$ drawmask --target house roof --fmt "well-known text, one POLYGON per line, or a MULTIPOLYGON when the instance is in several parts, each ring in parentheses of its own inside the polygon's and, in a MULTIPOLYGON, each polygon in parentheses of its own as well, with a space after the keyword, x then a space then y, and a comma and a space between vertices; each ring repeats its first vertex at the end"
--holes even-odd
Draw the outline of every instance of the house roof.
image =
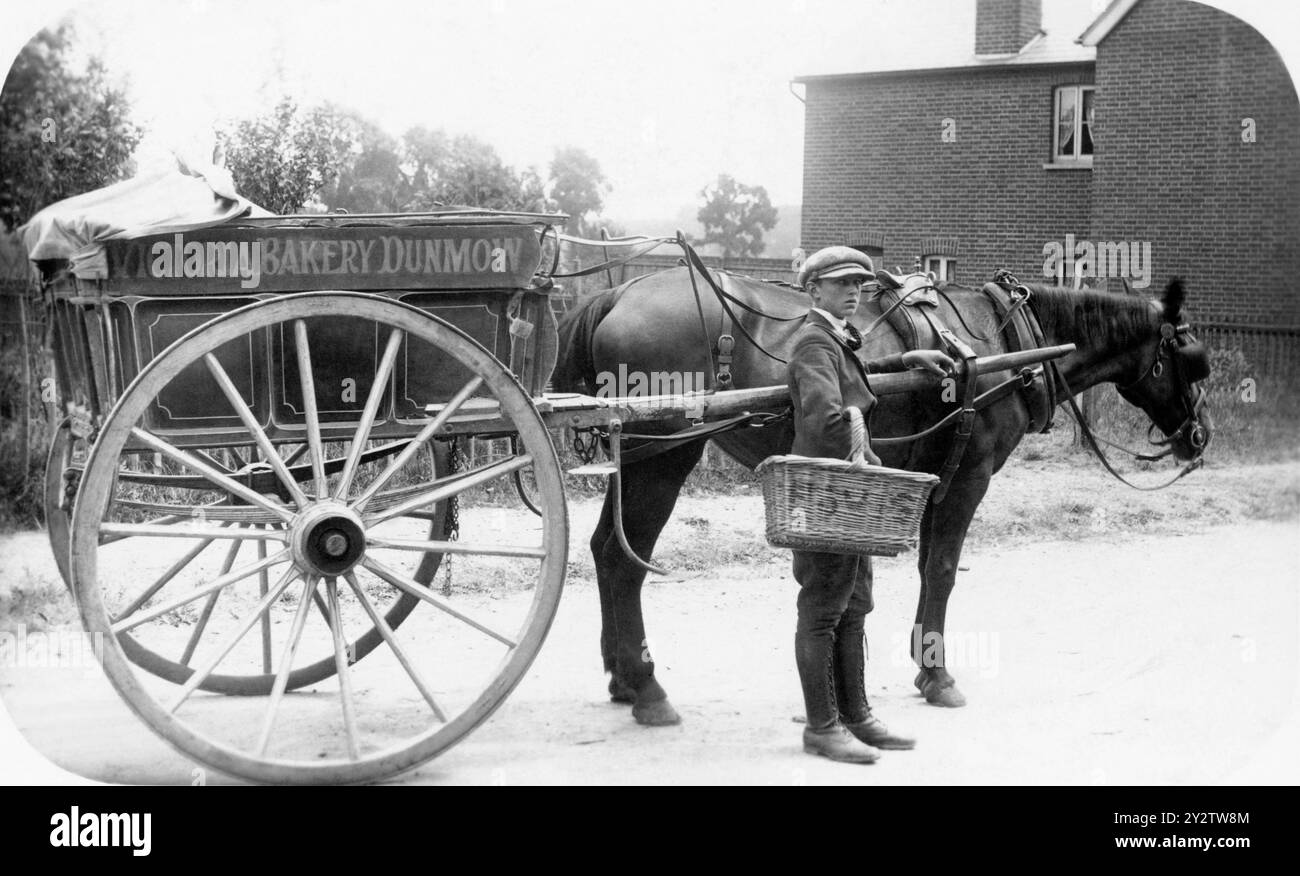
POLYGON ((1137 4, 1140 0, 1113 0, 1109 5, 1078 38, 1077 42, 1084 46, 1095 47, 1110 33, 1137 4))
POLYGON ((1012 67, 1095 63, 1096 42, 1085 44, 1075 37, 1085 25, 1089 31, 1115 8, 1126 4, 1130 7, 1138 0, 1115 0, 1101 16, 1094 17, 1088 5, 1072 0, 1043 0, 1042 30, 1017 53, 978 56, 973 51, 975 40, 975 2, 956 6, 946 0, 941 14, 927 15, 921 10, 910 27, 924 30, 924 45, 919 50, 916 39, 889 40, 873 44, 869 61, 853 63, 853 69, 821 71, 797 77, 794 81, 799 83, 832 79, 884 76, 902 73, 914 74, 1012 67))

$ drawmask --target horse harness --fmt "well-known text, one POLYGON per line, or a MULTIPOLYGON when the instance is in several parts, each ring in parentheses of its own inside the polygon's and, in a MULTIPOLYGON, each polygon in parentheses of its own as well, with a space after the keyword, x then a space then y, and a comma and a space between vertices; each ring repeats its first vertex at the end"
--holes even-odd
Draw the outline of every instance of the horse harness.
MULTIPOLYGON (((1018 391, 1029 411, 1029 431, 1050 432, 1060 393, 1065 396, 1085 438, 1108 472, 1131 487, 1146 490, 1166 487, 1201 465, 1201 453, 1167 483, 1154 487, 1138 487, 1121 476, 1109 463, 1077 406, 1056 362, 1025 368, 985 392, 977 394, 979 376, 976 351, 944 325, 938 314, 938 296, 944 294, 923 274, 900 276, 881 270, 877 274, 882 313, 863 334, 868 335, 880 322, 887 321, 909 349, 943 349, 964 364, 958 376, 961 405, 932 425, 912 435, 872 438, 874 444, 911 443, 930 436, 955 423, 953 441, 930 500, 941 503, 965 453, 978 411, 1018 391)), ((720 284, 680 232, 674 241, 685 253, 680 262, 688 269, 710 365, 708 392, 731 389, 736 330, 764 355, 783 364, 788 361, 766 349, 749 333, 731 305, 765 319, 786 323, 806 316, 776 317, 755 308, 725 289, 726 272, 720 284), (721 304, 720 322, 712 344, 704 315, 697 274, 721 304)), ((1046 338, 1032 308, 1027 305, 1033 293, 1008 271, 1000 270, 980 289, 991 302, 1007 353, 1046 347, 1046 338)), ((1132 404, 1129 392, 1147 380, 1160 378, 1167 362, 1172 363, 1184 399, 1191 386, 1209 374, 1208 356, 1185 324, 1176 327, 1168 323, 1161 326, 1162 339, 1152 363, 1136 381, 1118 390, 1132 404)), ((692 441, 745 427, 762 427, 788 418, 789 410, 779 414, 747 413, 712 423, 695 422, 687 429, 668 435, 624 433, 622 437, 644 442, 622 452, 622 463, 636 462, 692 441)), ((1206 431, 1198 419, 1206 398, 1199 387, 1196 401, 1188 405, 1187 418, 1173 434, 1152 444, 1170 445, 1186 432, 1190 443, 1199 450, 1204 447, 1206 431)), ((1173 452, 1171 447, 1156 455, 1131 454, 1141 460, 1157 460, 1173 452)), ((588 273, 609 267, 601 264, 580 273, 588 273)), ((991 340, 966 328, 975 339, 991 340)), ((952 309, 965 326, 959 309, 952 309)))
MULTIPOLYGON (((885 306, 881 315, 863 334, 869 334, 881 321, 888 321, 909 349, 943 348, 965 365, 957 377, 960 387, 961 405, 938 422, 912 435, 875 438, 874 443, 889 444, 911 443, 934 434, 955 423, 953 441, 931 497, 936 504, 942 501, 963 457, 978 411, 1018 390, 1030 399, 1047 394, 1047 399, 1030 400, 1030 411, 1042 411, 1036 421, 1048 428, 1054 403, 1054 388, 1046 389, 1042 368, 1026 368, 982 394, 977 394, 979 376, 976 352, 939 320, 937 290, 923 274, 897 277, 882 271, 877 275, 881 282, 881 299, 885 306), (923 323, 913 312, 920 311, 923 323)), ((700 317, 701 331, 709 353, 712 382, 708 391, 732 388, 731 366, 734 356, 736 329, 765 356, 782 363, 787 361, 763 347, 736 316, 733 305, 765 319, 784 322, 805 319, 804 313, 793 317, 774 317, 751 306, 725 289, 727 275, 723 272, 719 283, 690 245, 680 235, 676 241, 683 251, 700 317), (705 322, 697 273, 721 305, 720 324, 713 344, 705 322)), ((625 433, 623 438, 643 440, 640 445, 622 452, 623 462, 635 462, 694 440, 745 427, 761 427, 786 418, 785 414, 745 414, 715 423, 697 423, 683 431, 663 436, 625 433)), ((1042 346, 1042 332, 1030 309, 1023 306, 1028 290, 1024 299, 1011 299, 998 311, 1016 338, 1007 340, 1009 352, 1042 346)))

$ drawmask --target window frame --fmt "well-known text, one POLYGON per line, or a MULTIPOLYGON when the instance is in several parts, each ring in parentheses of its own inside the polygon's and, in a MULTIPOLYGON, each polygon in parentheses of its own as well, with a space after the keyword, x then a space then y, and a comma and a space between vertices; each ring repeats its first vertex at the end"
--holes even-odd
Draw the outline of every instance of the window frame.
POLYGON ((957 256, 943 254, 922 255, 922 271, 926 273, 934 272, 937 280, 946 283, 955 283, 955 273, 957 266, 957 256), (934 270, 931 266, 931 260, 937 261, 939 270, 934 270))
POLYGON ((1096 84, 1078 83, 1076 84, 1056 86, 1053 91, 1052 114, 1052 141, 1051 164, 1057 166, 1091 167, 1095 151, 1095 136, 1091 133, 1096 121, 1089 122, 1089 133, 1093 143, 1094 153, 1081 154, 1082 138, 1084 123, 1084 92, 1093 92, 1094 117, 1096 84), (1073 142, 1073 155, 1060 155, 1061 111, 1062 95, 1068 92, 1075 94, 1077 110, 1074 118, 1073 142))

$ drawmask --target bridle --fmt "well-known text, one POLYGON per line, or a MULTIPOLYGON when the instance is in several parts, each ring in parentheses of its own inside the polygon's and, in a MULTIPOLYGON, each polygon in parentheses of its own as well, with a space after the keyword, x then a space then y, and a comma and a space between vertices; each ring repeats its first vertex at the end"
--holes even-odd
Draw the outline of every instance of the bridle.
POLYGON ((1173 453, 1172 444, 1184 438, 1195 451, 1195 459, 1199 459, 1205 450, 1209 434, 1199 417, 1207 398, 1204 388, 1196 384, 1209 376, 1209 358, 1204 348, 1191 333, 1189 324, 1165 322, 1160 325, 1160 338, 1153 360, 1136 380, 1124 386, 1116 386, 1120 395, 1131 404, 1141 408, 1136 390, 1144 385, 1162 378, 1166 368, 1171 368, 1176 388, 1186 415, 1177 429, 1166 437, 1158 439, 1149 437, 1157 427, 1153 422, 1148 430, 1148 442, 1156 446, 1165 446, 1167 450, 1151 458, 1158 459, 1173 453))
POLYGON ((1158 427, 1153 423, 1148 430, 1148 439, 1153 445, 1166 447, 1159 454, 1140 454, 1094 435, 1073 397, 1073 393, 1056 362, 1047 363, 1057 382, 1065 391, 1065 397, 1086 444, 1094 453, 1108 473, 1132 488, 1144 491, 1158 490, 1169 486, 1201 466, 1209 432, 1200 421, 1200 413, 1206 402, 1205 390, 1195 384, 1209 376, 1210 370, 1208 355, 1203 347, 1191 334, 1189 325, 1165 322, 1160 325, 1160 339, 1152 361, 1135 381, 1117 388, 1122 397, 1131 404, 1141 408, 1135 389, 1144 384, 1161 378, 1167 366, 1173 368, 1178 392, 1186 414, 1178 429, 1164 439, 1152 439, 1149 434, 1158 427), (1124 477, 1112 466, 1099 445, 1103 443, 1124 451, 1141 461, 1156 461, 1173 453, 1173 444, 1184 435, 1195 451, 1193 458, 1168 480, 1160 484, 1148 486, 1135 484, 1124 477), (1194 386, 1196 390, 1195 400, 1191 400, 1194 386))

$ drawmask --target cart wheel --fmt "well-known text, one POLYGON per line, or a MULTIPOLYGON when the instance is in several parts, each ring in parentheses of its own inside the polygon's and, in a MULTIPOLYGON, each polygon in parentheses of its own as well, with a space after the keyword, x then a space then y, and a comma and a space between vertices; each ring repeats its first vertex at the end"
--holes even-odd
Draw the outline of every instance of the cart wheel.
MULTIPOLYGON (((171 659, 144 645, 131 635, 124 633, 118 637, 124 652, 131 661, 152 674, 178 684, 183 684, 195 673, 188 658, 193 656, 188 643, 180 661, 171 659)), ((248 674, 211 673, 199 685, 200 690, 234 696, 259 696, 269 694, 273 689, 276 677, 270 670, 269 649, 264 649, 262 672, 250 670, 248 674)), ((286 689, 291 691, 319 682, 336 674, 338 665, 331 654, 296 668, 289 673, 286 689)), ((399 591, 383 613, 384 622, 392 629, 397 628, 421 601, 413 595, 399 591)), ((379 629, 372 625, 367 631, 345 645, 349 660, 355 664, 384 642, 379 629)), ((440 566, 443 553, 431 551, 425 554, 411 578, 426 587, 432 582, 440 566)), ((435 541, 443 537, 449 502, 438 502, 427 515, 430 519, 428 540, 435 541)), ((432 442, 433 472, 448 472, 450 467, 450 455, 445 442, 432 442)))
POLYGON ((64 473, 72 463, 74 444, 70 419, 66 418, 56 425, 47 456, 44 485, 43 500, 47 534, 59 572, 66 586, 70 586, 69 562, 68 558, 71 509, 66 502, 67 488, 64 473))
MULTIPOLYGON (((75 439, 71 432, 71 419, 65 418, 56 426, 47 457, 43 497, 47 534, 59 573, 66 586, 71 589, 68 559, 71 506, 66 475, 74 460, 75 439)), ((183 683, 192 672, 190 668, 160 656, 124 636, 124 648, 134 662, 156 675, 183 683)), ((275 676, 263 674, 259 676, 209 676, 200 689, 232 695, 258 695, 270 693, 275 676)), ((336 672, 332 657, 323 659, 313 666, 295 670, 287 683, 290 690, 319 681, 336 672)), ((385 615, 385 620, 392 628, 398 626, 420 601, 415 597, 403 593, 385 615)), ((426 553, 413 578, 419 583, 428 586, 437 573, 443 555, 437 551, 426 553)), ((372 628, 349 646, 356 659, 363 657, 383 641, 377 629, 372 628)), ((445 531, 448 502, 438 502, 431 513, 429 540, 437 540, 445 531)), ((445 442, 433 442, 434 471, 448 472, 450 455, 445 442)))
POLYGON ((560 470, 546 427, 519 382, 484 348, 449 324, 412 307, 375 296, 338 292, 287 296, 257 303, 215 319, 180 339, 149 364, 123 393, 91 450, 71 526, 71 572, 84 624, 91 636, 102 636, 104 671, 133 710, 156 732, 189 756, 224 773, 263 782, 357 782, 384 778, 419 765, 451 746, 491 714, 520 680, 540 648, 559 601, 567 555, 567 521, 560 470), (225 400, 260 446, 272 443, 229 379, 218 354, 231 341, 248 350, 251 336, 280 339, 285 361, 297 367, 312 477, 300 484, 280 465, 278 494, 255 492, 149 428, 149 410, 183 371, 190 387, 198 374, 210 377, 213 398, 225 400), (542 514, 525 525, 498 521, 501 541, 444 542, 423 533, 409 517, 472 492, 531 466, 542 514), (383 349, 373 375, 357 382, 369 396, 364 412, 346 427, 320 422, 312 333, 343 319, 356 321, 358 337, 374 333, 383 349), (399 353, 405 348, 407 365, 464 375, 464 383, 435 416, 409 424, 410 443, 393 458, 360 462, 399 353), (205 482, 193 501, 196 521, 128 523, 114 503, 113 483, 125 454, 156 450, 205 482), (454 418, 483 418, 493 431, 519 434, 519 453, 475 469, 443 476, 420 463, 422 449, 454 418), (431 576, 429 554, 457 555, 457 568, 479 569, 475 587, 519 581, 525 589, 494 600, 468 592, 459 599, 440 598, 419 580, 431 576), (193 694, 220 669, 224 675, 272 677, 269 694, 229 699, 193 694), (293 672, 319 664, 301 652, 324 649, 336 676, 306 691, 286 695, 293 672), (134 647, 174 655, 187 674, 171 679, 132 666, 134 647), (426 605, 406 620, 399 639, 381 612, 385 599, 398 606, 404 596, 426 605), (385 646, 361 664, 347 630, 365 624, 385 646), (325 445, 347 439, 348 452, 340 472, 327 476, 325 445), (126 561, 104 542, 124 536, 135 546, 126 561), (236 545, 257 547, 257 557, 236 557, 236 545))

